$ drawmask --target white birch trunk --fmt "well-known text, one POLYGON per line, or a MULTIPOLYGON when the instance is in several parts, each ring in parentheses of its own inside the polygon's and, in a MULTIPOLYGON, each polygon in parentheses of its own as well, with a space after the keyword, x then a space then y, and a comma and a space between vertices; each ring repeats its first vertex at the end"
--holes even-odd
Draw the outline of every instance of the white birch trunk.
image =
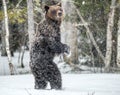
POLYGON ((1 56, 7 56, 6 48, 5 35, 6 34, 5 31, 4 19, 2 22, 2 32, 1 33, 2 43, 1 56))
POLYGON ((31 50, 31 45, 34 39, 35 32, 34 29, 34 18, 33 5, 33 0, 27 0, 27 6, 28 20, 28 27, 29 41, 29 50, 31 50))
POLYGON ((106 37, 107 35, 106 40, 107 38, 106 43, 106 51, 105 64, 105 71, 108 72, 109 72, 111 59, 112 51, 112 33, 114 22, 115 8, 115 6, 116 0, 112 0, 111 3, 109 16, 108 20, 107 29, 107 33, 106 37))
POLYGON ((8 20, 7 7, 5 0, 2 0, 3 2, 4 15, 5 23, 5 27, 6 33, 5 37, 6 45, 6 50, 8 58, 9 66, 10 70, 10 74, 13 75, 14 74, 12 60, 10 51, 9 42, 9 31, 8 20))
POLYGON ((117 36, 118 34, 117 39, 117 66, 120 67, 120 18, 119 16, 118 27, 118 29, 117 36))

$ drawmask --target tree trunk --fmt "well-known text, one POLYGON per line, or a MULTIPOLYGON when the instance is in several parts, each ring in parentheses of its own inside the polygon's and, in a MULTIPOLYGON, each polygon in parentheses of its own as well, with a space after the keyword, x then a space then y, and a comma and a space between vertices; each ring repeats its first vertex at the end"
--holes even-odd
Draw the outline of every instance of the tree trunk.
POLYGON ((105 64, 105 72, 109 72, 110 70, 110 66, 112 51, 112 34, 114 22, 115 6, 116 0, 112 0, 111 3, 109 16, 108 20, 107 29, 107 33, 106 37, 107 35, 106 40, 107 38, 106 43, 106 51, 105 64))
POLYGON ((9 42, 9 32, 8 19, 7 10, 7 6, 5 0, 2 0, 3 2, 4 15, 5 25, 6 35, 5 36, 6 46, 6 50, 8 58, 9 66, 10 70, 10 74, 13 75, 14 73, 12 61, 10 49, 9 42))
POLYGON ((117 66, 120 67, 120 18, 119 16, 118 27, 118 31, 117 36, 118 34, 117 39, 117 66))
POLYGON ((22 50, 21 61, 21 67, 24 68, 25 67, 23 62, 25 50, 25 46, 22 46, 22 50))
MULTIPOLYGON (((70 46, 70 49, 71 53, 70 57, 68 57, 64 56, 66 62, 70 64, 78 64, 78 47, 77 43, 78 45, 77 36, 77 30, 75 26, 70 22, 64 22, 64 25, 62 26, 66 26, 64 28, 68 31, 70 32, 66 33, 66 35, 62 34, 63 36, 61 37, 65 37, 63 39, 65 40, 61 42, 68 44, 66 45, 70 46)), ((64 34, 66 32, 65 30, 64 34)))
POLYGON ((21 67, 24 68, 25 67, 23 62, 25 50, 25 45, 27 38, 28 37, 24 37, 24 43, 22 47, 21 48, 21 59, 20 64, 21 62, 21 67))
POLYGON ((31 45, 33 41, 35 33, 34 28, 34 19, 33 6, 33 0, 27 0, 27 6, 28 20, 28 27, 29 41, 29 49, 31 49, 31 45))
POLYGON ((69 46, 70 46, 71 55, 68 57, 64 56, 65 61, 69 64, 73 66, 75 66, 75 64, 78 64, 78 44, 77 46, 78 42, 78 39, 77 41, 78 34, 77 36, 78 31, 76 27, 75 27, 73 23, 76 22, 76 18, 77 17, 73 16, 70 15, 75 14, 75 11, 71 11, 71 10, 75 10, 73 6, 76 6, 74 4, 70 3, 69 4, 70 0, 62 0, 63 2, 62 1, 62 6, 65 12, 68 16, 68 19, 63 21, 62 25, 61 26, 61 32, 62 30, 61 34, 61 38, 63 39, 61 39, 63 43, 65 43, 69 46), (68 8, 70 8, 69 12, 68 9, 68 8))
POLYGON ((5 28, 4 21, 2 21, 2 29, 1 36, 2 40, 1 38, 2 42, 1 55, 2 56, 7 56, 6 48, 5 35, 5 28))

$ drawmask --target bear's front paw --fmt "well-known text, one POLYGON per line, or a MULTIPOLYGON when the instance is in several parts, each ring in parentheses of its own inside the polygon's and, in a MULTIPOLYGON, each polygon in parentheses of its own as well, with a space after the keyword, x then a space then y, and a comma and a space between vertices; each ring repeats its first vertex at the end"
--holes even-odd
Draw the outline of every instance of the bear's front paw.
POLYGON ((70 47, 65 44, 64 45, 64 53, 69 54, 70 52, 70 47))
POLYGON ((66 56, 67 57, 69 58, 71 55, 70 47, 66 45, 65 44, 64 53, 66 56))

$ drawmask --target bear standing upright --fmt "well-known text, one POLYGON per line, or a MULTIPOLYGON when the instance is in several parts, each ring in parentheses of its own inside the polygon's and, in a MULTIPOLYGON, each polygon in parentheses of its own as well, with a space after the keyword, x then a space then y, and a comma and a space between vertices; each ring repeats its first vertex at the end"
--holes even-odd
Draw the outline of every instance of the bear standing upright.
POLYGON ((69 53, 69 47, 65 44, 61 43, 60 30, 60 26, 62 19, 63 15, 63 11, 61 7, 61 3, 58 4, 49 6, 45 6, 45 12, 46 10, 45 19, 39 26, 39 28, 31 48, 30 53, 30 64, 31 70, 34 76, 35 80, 35 89, 45 89, 47 85, 47 82, 49 82, 51 87, 51 89, 61 89, 62 87, 62 81, 61 74, 57 66, 53 61, 53 57, 54 58, 56 54, 58 55, 62 53, 69 53))

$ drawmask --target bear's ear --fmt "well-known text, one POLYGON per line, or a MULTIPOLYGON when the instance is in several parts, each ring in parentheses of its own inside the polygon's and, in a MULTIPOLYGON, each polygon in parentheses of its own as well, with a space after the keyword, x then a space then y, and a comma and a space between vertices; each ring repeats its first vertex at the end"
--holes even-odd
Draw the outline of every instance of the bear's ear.
POLYGON ((45 8, 46 13, 48 11, 49 7, 50 6, 45 5, 44 10, 45 8))
POLYGON ((62 5, 63 4, 59 3, 56 5, 61 7, 62 5))

